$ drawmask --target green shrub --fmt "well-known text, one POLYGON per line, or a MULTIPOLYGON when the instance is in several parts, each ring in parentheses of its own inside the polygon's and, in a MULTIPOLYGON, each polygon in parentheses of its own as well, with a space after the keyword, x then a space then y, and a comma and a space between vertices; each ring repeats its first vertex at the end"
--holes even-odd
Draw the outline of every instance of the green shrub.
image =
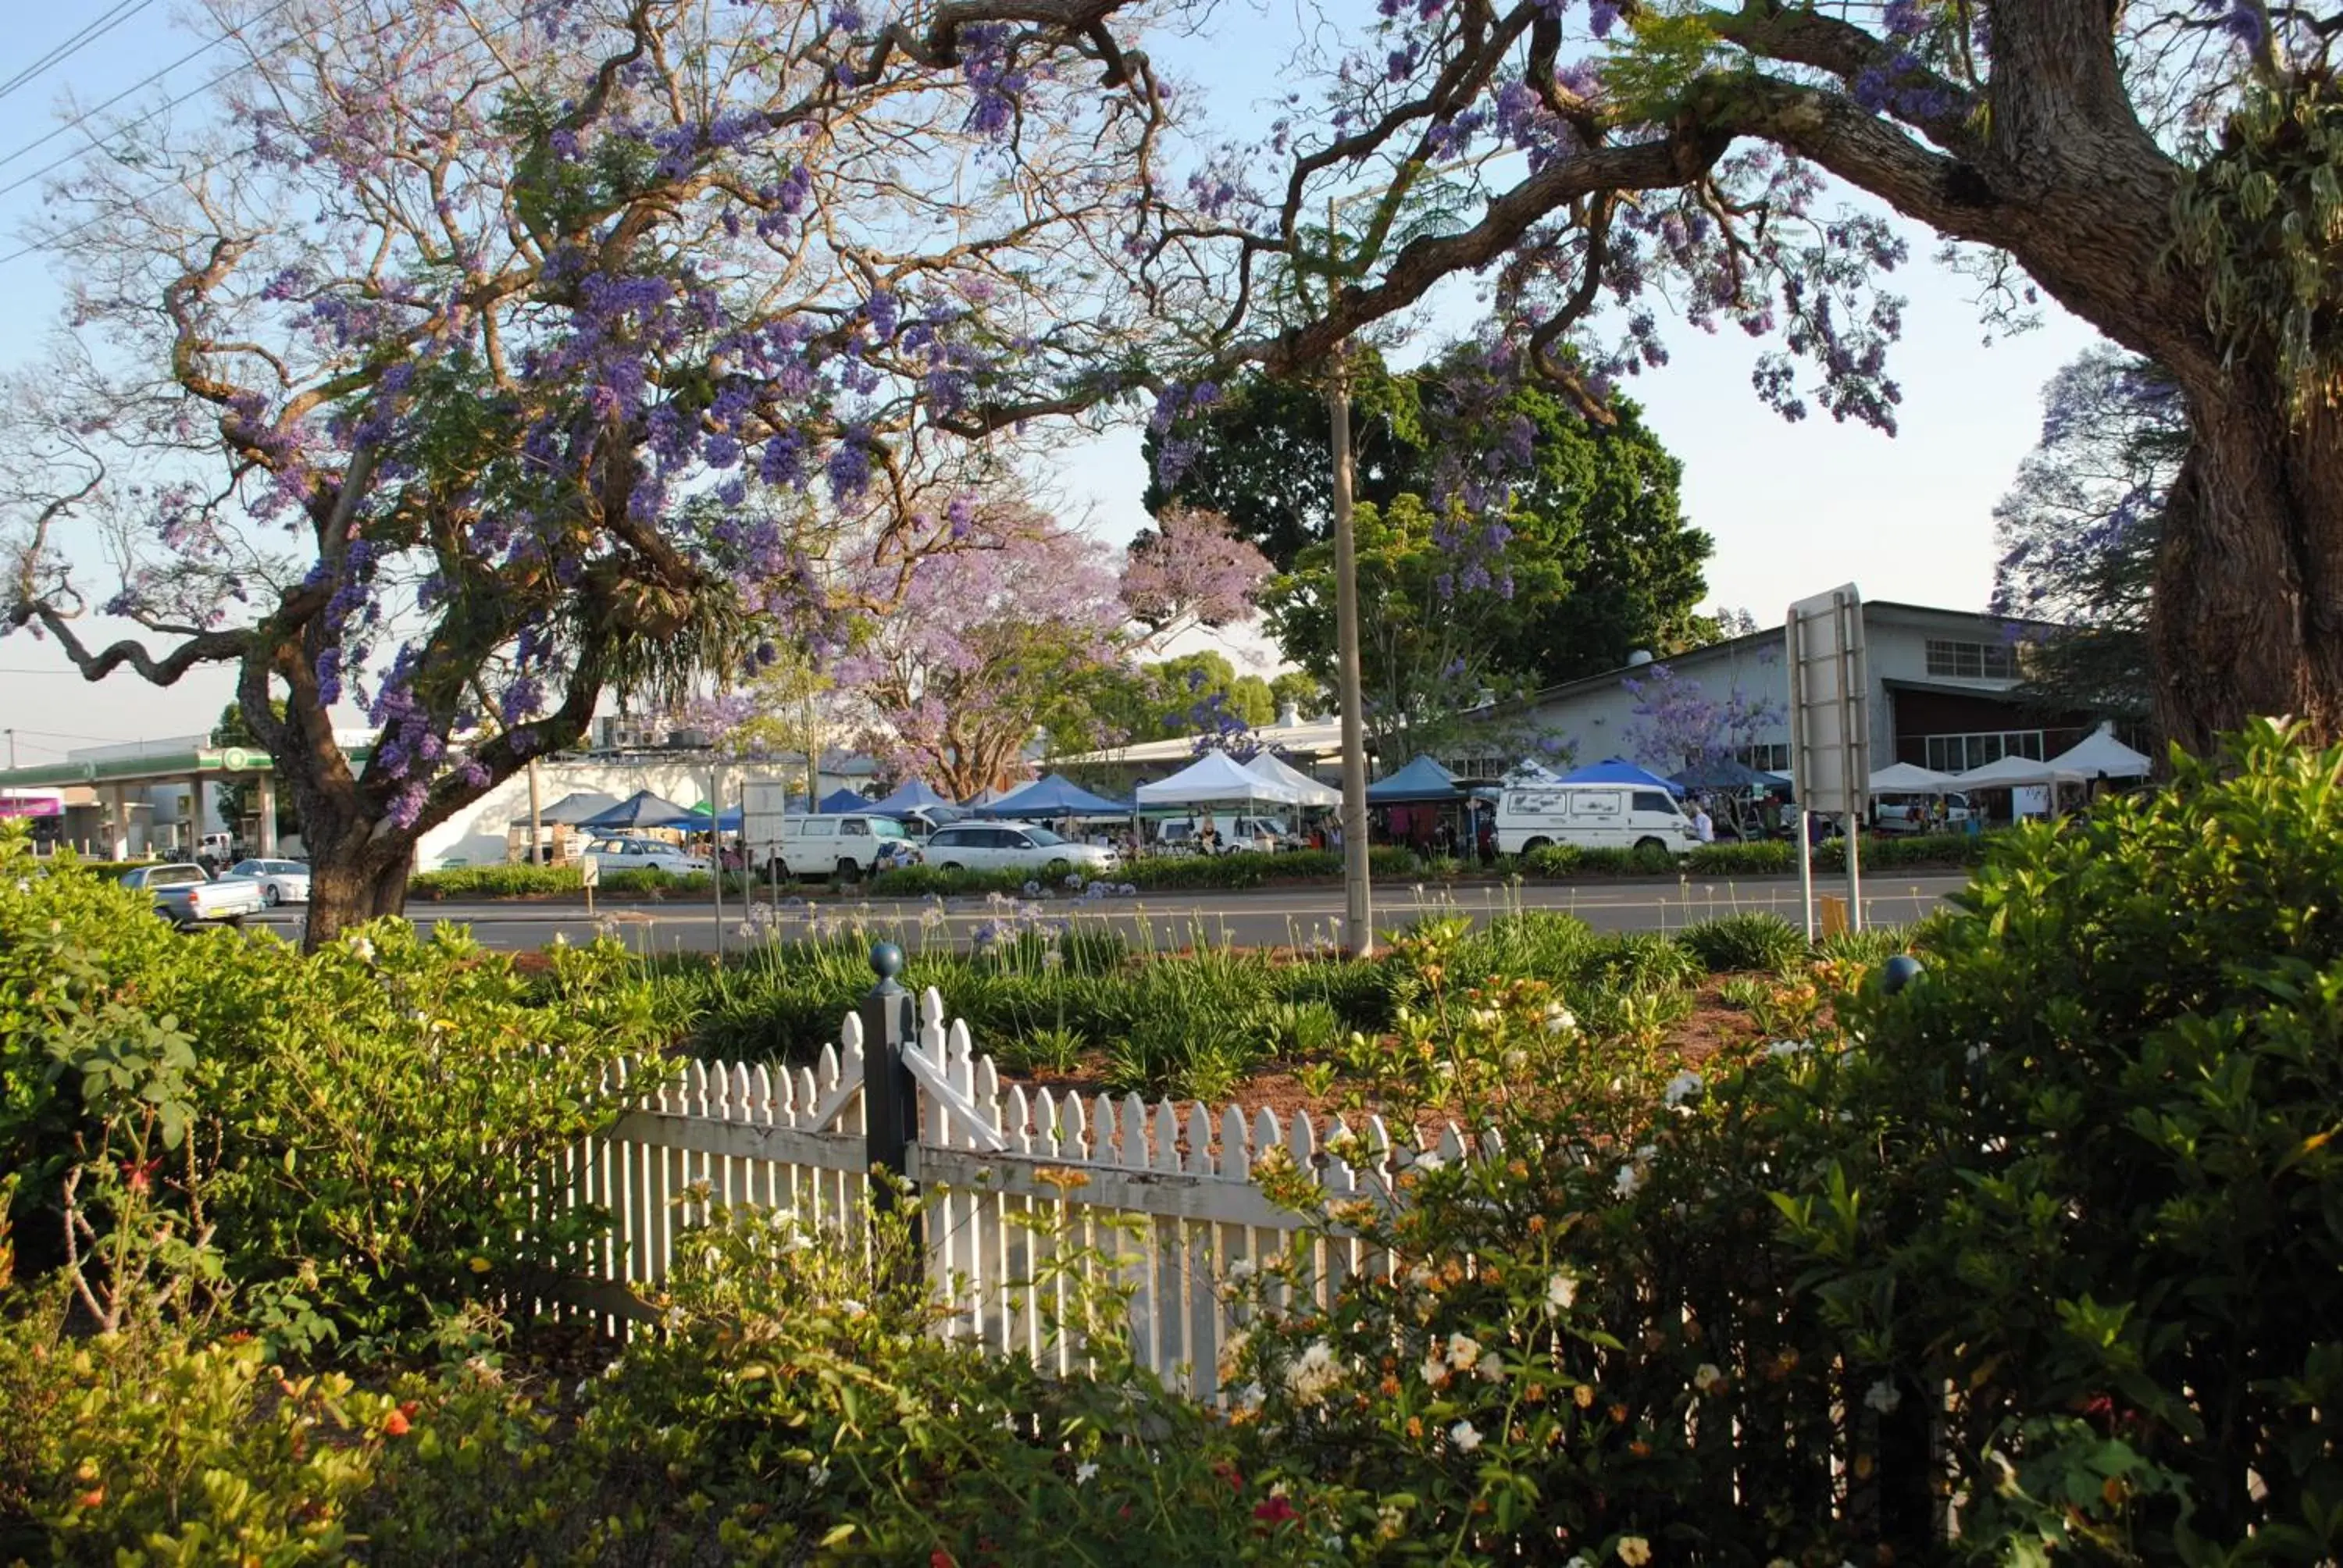
POLYGON ((940 866, 920 865, 897 868, 878 873, 868 880, 868 890, 874 898, 902 898, 972 895, 997 892, 1017 894, 1029 879, 1023 872, 1002 871, 950 870, 940 866))
POLYGON ((1685 986, 1702 978, 1702 962, 1691 952, 1670 938, 1653 932, 1635 932, 1596 938, 1585 950, 1571 976, 1577 989, 1640 991, 1685 986))
POLYGON ((1675 934, 1675 940, 1694 955, 1710 971, 1784 970, 1805 960, 1810 952, 1804 933, 1777 915, 1757 912, 1722 917, 1690 926, 1675 934))
POLYGON ((1795 845, 1788 840, 1760 840, 1709 843, 1695 847, 1685 858, 1685 867, 1695 875, 1717 877, 1756 876, 1795 872, 1795 845))
POLYGON ((555 866, 512 863, 455 868, 419 872, 409 879, 409 898, 429 900, 556 895, 582 892, 582 874, 577 865, 555 866))

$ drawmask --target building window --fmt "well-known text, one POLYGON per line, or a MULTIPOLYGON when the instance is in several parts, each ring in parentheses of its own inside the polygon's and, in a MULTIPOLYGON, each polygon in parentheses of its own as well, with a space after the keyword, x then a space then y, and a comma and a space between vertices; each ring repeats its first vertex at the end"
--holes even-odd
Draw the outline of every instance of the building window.
POLYGON ((1786 744, 1764 744, 1742 748, 1735 756, 1743 765, 1759 771, 1773 773, 1786 773, 1790 765, 1790 747, 1786 744))
POLYGON ((1932 770, 1947 773, 1959 773, 2012 756, 2041 761, 2046 756, 2044 730, 1925 736, 1918 738, 1925 747, 1925 766, 1932 770))
POLYGON ((1499 757, 1481 757, 1461 758, 1453 757, 1439 759, 1451 774, 1461 780, 1494 782, 1502 780, 1511 765, 1505 759, 1499 757))
POLYGON ((1930 639, 1926 644, 1926 666, 1928 676, 1976 679, 2016 679, 2018 675, 2016 650, 2008 644, 1930 639))

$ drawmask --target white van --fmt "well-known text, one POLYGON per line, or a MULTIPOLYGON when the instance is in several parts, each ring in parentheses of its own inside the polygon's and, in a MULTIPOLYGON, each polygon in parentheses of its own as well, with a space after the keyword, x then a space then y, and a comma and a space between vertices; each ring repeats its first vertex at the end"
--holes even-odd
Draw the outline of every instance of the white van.
POLYGON ((882 859, 907 862, 919 858, 901 823, 891 817, 862 814, 798 814, 779 818, 778 838, 752 845, 753 849, 768 867, 787 877, 858 879, 872 872, 882 859))
POLYGON ((1164 821, 1158 826, 1157 841, 1163 849, 1185 851, 1196 849, 1202 825, 1209 820, 1216 835, 1215 852, 1226 854, 1264 849, 1279 849, 1294 848, 1299 841, 1282 819, 1232 814, 1200 814, 1164 821))
POLYGON ((1501 795, 1495 823, 1496 847, 1500 853, 1518 854, 1554 845, 1630 849, 1650 845, 1681 854, 1697 846, 1697 830, 1672 796, 1663 789, 1602 785, 1510 788, 1501 795))

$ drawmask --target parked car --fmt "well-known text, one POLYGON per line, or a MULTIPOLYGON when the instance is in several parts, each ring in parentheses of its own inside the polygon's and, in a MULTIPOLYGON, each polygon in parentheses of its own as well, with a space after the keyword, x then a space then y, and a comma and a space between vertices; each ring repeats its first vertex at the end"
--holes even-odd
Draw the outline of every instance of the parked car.
POLYGON ((938 829, 924 846, 926 863, 950 869, 1027 871, 1058 878, 1078 871, 1086 876, 1111 871, 1119 862, 1113 849, 1071 841, 1043 827, 1003 823, 960 823, 938 829))
POLYGON ((1587 848, 1638 849, 1655 846, 1680 854, 1697 845, 1696 828, 1672 796, 1664 789, 1600 785, 1534 787, 1507 789, 1501 795, 1495 823, 1497 849, 1513 855, 1563 843, 1587 848))
POLYGON ((214 879, 201 866, 190 863, 167 863, 135 868, 121 874, 122 885, 152 893, 156 912, 182 929, 213 921, 237 926, 246 916, 259 914, 266 907, 260 883, 245 878, 214 879))
POLYGON ((310 899, 310 868, 303 862, 281 859, 245 859, 228 869, 226 876, 250 879, 259 883, 265 903, 271 907, 288 902, 307 904, 310 899))
POLYGON ((795 814, 779 819, 778 839, 756 847, 772 874, 792 878, 836 878, 842 880, 858 879, 888 864, 914 863, 920 855, 900 821, 888 816, 860 814, 795 814))
POLYGON ((604 839, 589 844, 582 858, 593 863, 601 876, 626 870, 651 870, 664 874, 687 875, 710 871, 709 859, 663 841, 645 839, 604 839))

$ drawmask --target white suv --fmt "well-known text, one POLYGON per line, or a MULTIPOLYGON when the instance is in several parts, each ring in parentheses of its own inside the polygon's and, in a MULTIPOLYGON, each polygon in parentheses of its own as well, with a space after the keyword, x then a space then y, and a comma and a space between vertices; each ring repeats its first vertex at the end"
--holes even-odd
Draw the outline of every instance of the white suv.
POLYGON ((626 870, 652 870, 666 874, 686 875, 710 871, 709 860, 661 841, 638 839, 613 839, 595 841, 586 849, 583 858, 593 862, 601 875, 626 870))
POLYGON ((928 864, 948 869, 1028 871, 1059 877, 1078 871, 1087 876, 1110 872, 1118 862, 1114 851, 1102 847, 1074 842, 1043 828, 1021 825, 962 823, 940 828, 929 839, 923 851, 928 864))
POLYGON ((902 822, 890 817, 864 814, 791 816, 781 819, 778 842, 759 848, 760 854, 769 850, 782 874, 794 878, 860 879, 881 868, 881 863, 910 863, 920 856, 902 822))

